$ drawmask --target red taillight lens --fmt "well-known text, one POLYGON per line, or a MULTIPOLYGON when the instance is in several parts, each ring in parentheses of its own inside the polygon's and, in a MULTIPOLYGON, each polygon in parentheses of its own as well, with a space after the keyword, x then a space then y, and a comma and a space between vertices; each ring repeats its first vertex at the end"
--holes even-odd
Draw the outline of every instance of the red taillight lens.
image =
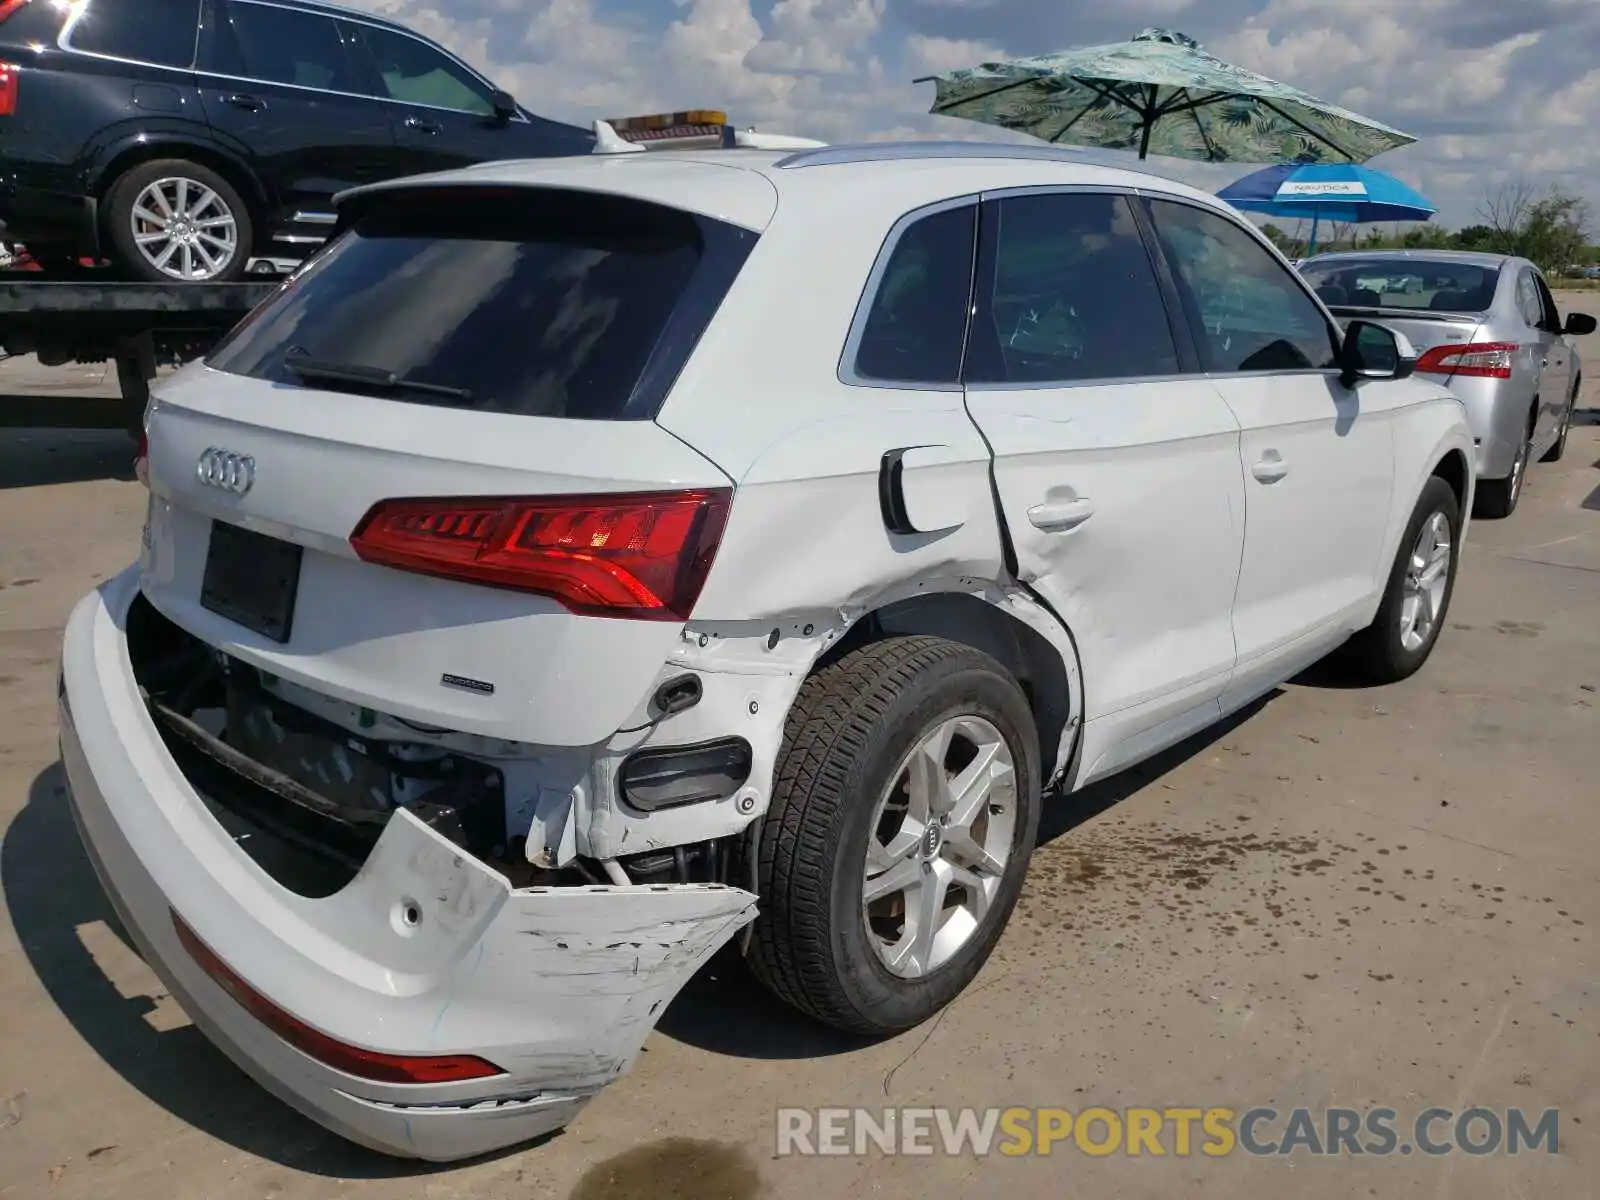
POLYGON ((1418 372, 1456 376, 1507 379, 1511 377, 1512 357, 1520 348, 1517 344, 1501 343, 1472 344, 1436 346, 1426 351, 1419 359, 1416 368, 1418 372))
MULTIPOLYGON (((0 61, 0 116, 14 115, 16 111, 19 83, 20 68, 14 64, 0 61)), ((17 7, 13 2, 0 3, 0 23, 17 7)))
POLYGON ((351 536, 352 547, 364 561, 409 571, 547 595, 574 613, 643 619, 688 619, 707 577, 726 522, 731 496, 728 488, 687 491, 536 498, 397 499, 379 502, 367 513, 351 536))
POLYGON ((172 920, 179 942, 203 971, 249 1013, 280 1038, 325 1065, 360 1078, 378 1082, 408 1084, 458 1082, 504 1075, 503 1069, 473 1055, 404 1056, 372 1051, 342 1043, 308 1026, 261 995, 232 970, 173 911, 172 920))

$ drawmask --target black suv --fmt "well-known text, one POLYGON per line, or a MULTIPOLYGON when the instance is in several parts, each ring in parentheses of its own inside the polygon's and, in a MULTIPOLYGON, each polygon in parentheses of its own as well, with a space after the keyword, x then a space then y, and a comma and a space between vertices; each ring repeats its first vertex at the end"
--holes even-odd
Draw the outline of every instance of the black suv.
POLYGON ((0 0, 0 239, 21 243, 47 271, 107 257, 137 278, 153 281, 225 281, 253 271, 287 270, 324 240, 334 220, 331 196, 352 185, 488 160, 588 154, 595 143, 589 131, 536 116, 446 50, 390 21, 310 0, 0 0))

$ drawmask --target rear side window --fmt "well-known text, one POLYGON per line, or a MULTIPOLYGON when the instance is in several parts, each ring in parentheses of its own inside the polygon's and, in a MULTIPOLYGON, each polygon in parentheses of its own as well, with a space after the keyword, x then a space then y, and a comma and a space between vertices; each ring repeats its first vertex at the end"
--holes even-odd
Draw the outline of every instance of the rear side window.
POLYGON ((412 37, 367 25, 362 33, 376 66, 383 94, 397 101, 488 116, 494 113, 492 94, 483 84, 439 51, 412 37))
POLYGON ((993 200, 985 207, 985 223, 994 222, 992 282, 979 297, 966 376, 972 384, 1043 384, 1167 375, 1179 372, 1178 354, 1157 279, 1134 213, 1124 195, 1044 193, 993 200))
POLYGON ((185 68, 193 66, 199 25, 200 0, 94 0, 79 11, 66 30, 66 44, 72 50, 168 67, 185 68))
POLYGON ((550 189, 528 189, 487 195, 445 190, 375 197, 375 206, 227 337, 207 361, 217 370, 278 383, 357 392, 477 411, 597 420, 651 419, 757 240, 749 230, 633 199, 550 189))
POLYGON ((232 0, 225 9, 225 18, 214 37, 204 65, 207 70, 230 76, 328 91, 354 93, 361 90, 338 23, 333 18, 296 10, 232 0))
POLYGON ((905 383, 957 383, 959 378, 970 295, 977 207, 973 202, 923 217, 902 229, 879 280, 860 336, 855 359, 855 375, 864 380, 905 383))

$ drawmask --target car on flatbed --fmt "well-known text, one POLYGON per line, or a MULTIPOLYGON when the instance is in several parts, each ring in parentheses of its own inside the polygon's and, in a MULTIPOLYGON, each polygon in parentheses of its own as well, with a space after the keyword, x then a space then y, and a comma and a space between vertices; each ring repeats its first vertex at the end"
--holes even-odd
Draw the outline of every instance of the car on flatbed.
POLYGON ((1474 486, 1472 437, 1460 399, 1420 376, 1404 337, 1360 319, 1343 330, 1268 241, 1223 203, 1190 187, 1048 147, 919 143, 497 163, 364 188, 341 199, 342 235, 208 354, 158 387, 147 417, 148 516, 138 562, 81 600, 66 625, 58 708, 70 806, 101 880, 139 950, 207 1036, 274 1094, 346 1137, 395 1155, 448 1161, 560 1128, 631 1064, 667 1002, 710 955, 735 938, 759 979, 786 1002, 831 1027, 880 1036, 917 1025, 960 995, 989 956, 1021 891, 1047 791, 1079 789, 1199 732, 1334 651, 1366 680, 1395 681, 1421 668, 1443 630, 1474 486))
POLYGON ((1299 268, 1337 317, 1376 319, 1403 333, 1420 352, 1417 372, 1445 382, 1466 404, 1476 443, 1479 513, 1490 518, 1508 517, 1517 507, 1531 462, 1558 462, 1563 456, 1582 380, 1581 358, 1574 337, 1595 332, 1595 318, 1572 312, 1563 320, 1541 270, 1530 261, 1512 256, 1458 251, 1354 251, 1319 255, 1299 268))
POLYGON ((131 278, 153 282, 229 282, 251 272, 285 273, 325 240, 334 219, 332 195, 359 184, 489 160, 588 154, 595 144, 590 130, 538 116, 438 44, 376 14, 309 0, 0 0, 0 239, 23 244, 48 272, 70 270, 79 258, 110 259, 131 278))

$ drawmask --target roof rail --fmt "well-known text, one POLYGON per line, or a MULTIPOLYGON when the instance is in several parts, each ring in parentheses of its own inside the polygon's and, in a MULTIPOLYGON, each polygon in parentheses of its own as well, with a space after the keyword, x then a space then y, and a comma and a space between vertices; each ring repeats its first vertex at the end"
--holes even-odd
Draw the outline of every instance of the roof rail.
POLYGON ((929 140, 925 141, 878 142, 844 145, 801 151, 785 157, 775 165, 779 168, 790 169, 869 162, 926 159, 1011 159, 1052 161, 1109 166, 1127 170, 1141 170, 1151 174, 1162 173, 1127 153, 1093 148, 1040 144, 929 140))

